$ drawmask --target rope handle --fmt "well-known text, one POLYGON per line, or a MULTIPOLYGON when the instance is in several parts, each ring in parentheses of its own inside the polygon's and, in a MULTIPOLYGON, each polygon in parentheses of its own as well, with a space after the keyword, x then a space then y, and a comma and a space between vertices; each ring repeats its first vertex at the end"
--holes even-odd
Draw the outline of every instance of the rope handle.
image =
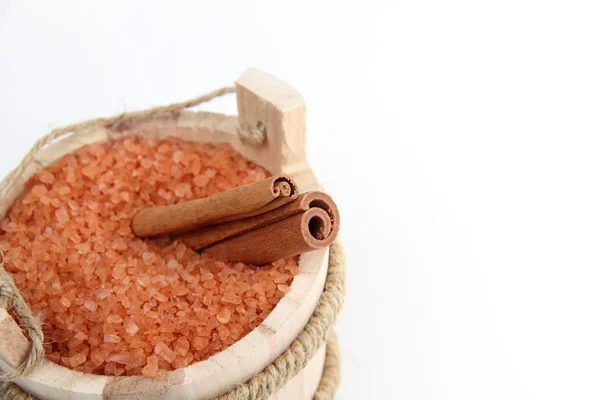
MULTIPOLYGON (((0 193, 0 199, 6 195, 8 190, 21 175, 38 152, 50 143, 70 134, 74 131, 96 126, 116 128, 125 123, 166 114, 178 115, 184 110, 210 101, 222 96, 236 92, 235 86, 225 86, 206 94, 195 97, 186 101, 173 103, 168 105, 154 107, 149 109, 122 113, 111 117, 106 117, 96 118, 54 129, 48 134, 38 139, 27 153, 19 165, 8 174, 5 178, 7 183, 0 193)), ((254 145, 259 145, 264 143, 266 139, 266 130, 264 124, 258 122, 255 127, 245 130, 238 126, 237 133, 241 140, 246 143, 254 145)))

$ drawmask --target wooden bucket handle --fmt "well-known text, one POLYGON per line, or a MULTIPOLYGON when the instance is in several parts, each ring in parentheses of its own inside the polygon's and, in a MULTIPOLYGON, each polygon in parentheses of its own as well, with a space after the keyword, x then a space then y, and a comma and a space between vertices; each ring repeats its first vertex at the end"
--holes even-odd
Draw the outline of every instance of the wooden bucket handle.
POLYGON ((269 159, 265 163, 264 167, 274 174, 292 174, 304 168, 306 163, 306 107, 303 97, 293 87, 273 76, 256 69, 250 68, 243 73, 236 81, 236 88, 239 128, 244 131, 261 133, 265 135, 266 139, 263 145, 268 146, 269 159))

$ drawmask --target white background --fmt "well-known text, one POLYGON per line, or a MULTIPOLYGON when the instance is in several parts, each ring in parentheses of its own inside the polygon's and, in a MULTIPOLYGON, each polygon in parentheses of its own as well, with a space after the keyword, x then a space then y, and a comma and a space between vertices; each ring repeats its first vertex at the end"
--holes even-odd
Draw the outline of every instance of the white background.
MULTIPOLYGON (((566 1, 341 2, 99 2, 31 1, 0 0, 0 175, 7 174, 37 137, 56 127, 85 119, 182 100, 230 83, 250 65, 282 77, 303 93, 308 105, 309 159, 321 180, 340 205, 343 218, 342 238, 348 255, 348 297, 337 328, 343 349, 343 380, 339 399, 591 399, 600 397, 600 251, 600 192, 598 182, 600 167, 600 13, 594 2, 566 1)), ((236 112, 233 97, 211 103, 211 110, 236 112)))

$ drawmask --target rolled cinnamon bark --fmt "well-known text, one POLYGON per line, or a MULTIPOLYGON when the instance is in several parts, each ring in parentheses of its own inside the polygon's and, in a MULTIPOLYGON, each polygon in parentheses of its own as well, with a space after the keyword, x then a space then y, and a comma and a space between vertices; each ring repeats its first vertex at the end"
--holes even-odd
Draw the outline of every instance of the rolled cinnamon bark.
POLYGON ((258 182, 242 186, 204 198, 167 206, 150 207, 141 210, 133 217, 131 226, 134 233, 139 236, 144 237, 183 231, 198 227, 206 224, 230 221, 249 217, 267 212, 279 207, 297 198, 297 186, 289 177, 281 175, 271 177, 258 182))
POLYGON ((321 208, 327 213, 331 224, 331 230, 330 235, 337 236, 339 229, 339 214, 336 206, 332 198, 323 192, 315 191, 311 191, 299 195, 297 199, 291 202, 273 210, 259 215, 247 218, 219 224, 206 226, 183 233, 177 237, 187 245, 197 250, 201 250, 218 242, 280 221, 294 215, 299 214, 312 208, 321 208))
POLYGON ((311 209, 279 221, 220 242, 203 250, 204 253, 216 259, 241 262, 257 265, 264 264, 295 255, 328 246, 335 240, 335 236, 331 234, 333 228, 329 214, 321 208, 309 208, 311 209))

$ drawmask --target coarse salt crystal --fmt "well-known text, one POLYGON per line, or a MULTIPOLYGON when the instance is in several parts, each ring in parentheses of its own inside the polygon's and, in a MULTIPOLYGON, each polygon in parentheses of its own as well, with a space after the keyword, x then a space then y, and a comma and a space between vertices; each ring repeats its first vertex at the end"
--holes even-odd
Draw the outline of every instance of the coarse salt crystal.
POLYGON ((109 343, 118 343, 122 340, 121 339, 119 336, 115 335, 112 335, 108 334, 110 335, 104 335, 104 342, 109 343))
POLYGON ((258 301, 256 299, 252 298, 248 298, 244 300, 244 301, 248 306, 255 309, 258 305, 258 301))
POLYGON ((212 273, 208 272, 208 273, 202 275, 201 277, 201 281, 204 282, 213 279, 214 275, 212 273))
POLYGON ((48 190, 46 186, 42 184, 39 184, 32 187, 31 192, 39 198, 40 197, 48 192, 48 190))
POLYGON ((228 308, 223 308, 216 316, 217 320, 222 323, 225 324, 229 322, 231 318, 232 313, 230 309, 228 308))
POLYGON ((285 264, 285 259, 282 259, 278 260, 272 263, 273 266, 276 267, 283 267, 285 264))
POLYGON ((237 304, 241 304, 242 300, 240 296, 229 294, 225 294, 220 300, 226 303, 237 304))
POLYGON ((204 175, 198 175, 194 177, 193 182, 195 186, 200 187, 204 187, 208 185, 210 181, 210 179, 208 176, 204 175))
POLYGON ((136 334, 139 330, 139 328, 135 323, 131 322, 126 325, 125 329, 128 335, 132 336, 136 334))
POLYGON ((182 279, 183 280, 187 282, 191 282, 194 278, 192 274, 185 270, 181 270, 183 271, 180 271, 180 275, 182 279))
POLYGON ((55 215, 59 223, 64 223, 70 220, 70 217, 68 213, 65 209, 61 207, 56 210, 55 215))
POLYGON ((71 190, 69 186, 60 186, 57 190, 58 194, 63 196, 68 194, 71 193, 71 190))
POLYGON ((151 282, 151 278, 146 274, 142 274, 135 278, 135 281, 139 284, 144 287, 148 287, 149 286, 151 282))
POLYGON ((97 303, 92 300, 85 300, 84 305, 84 307, 90 311, 95 312, 97 309, 97 303))
POLYGON ((209 340, 207 338, 203 337, 195 337, 193 340, 193 345, 194 349, 198 350, 202 350, 209 344, 209 340))
POLYGON ((187 358, 182 357, 178 357, 172 362, 172 366, 176 369, 183 368, 187 367, 189 364, 189 362, 187 358))
POLYGON ((175 359, 175 354, 168 346, 161 342, 160 342, 156 344, 154 348, 154 352, 161 357, 166 361, 170 363, 175 359))
POLYGON ((174 259, 169 259, 168 263, 167 264, 167 268, 172 269, 177 269, 175 268, 179 267, 179 263, 174 259))
POLYGON ((38 176, 40 181, 44 183, 50 184, 54 183, 55 179, 54 175, 50 172, 45 170, 40 170, 39 174, 38 176))
POLYGON ((61 297, 60 301, 65 307, 69 307, 71 304, 71 303, 67 298, 63 297, 61 297))
POLYGON ((208 289, 211 289, 217 286, 217 282, 215 279, 212 279, 205 281, 203 284, 204 287, 208 289))
POLYGON ((174 350, 176 354, 182 357, 185 357, 188 353, 190 346, 190 344, 188 340, 184 337, 179 337, 174 343, 174 350))
POLYGON ((102 365, 105 361, 105 357, 102 351, 98 348, 94 348, 94 349, 90 351, 90 358, 93 363, 97 366, 98 366, 102 365))
POLYGON ((109 296, 112 292, 112 290, 110 289, 105 288, 95 289, 95 294, 100 300, 104 299, 109 296))
POLYGON ((283 284, 278 284, 277 287, 277 289, 283 293, 285 293, 289 292, 290 288, 290 286, 283 284))
POLYGON ((85 362, 87 358, 84 352, 81 352, 76 354, 70 358, 70 363, 72 367, 75 367, 85 362))
POLYGON ((121 316, 114 314, 112 314, 108 316, 106 320, 108 323, 117 324, 121 324, 119 323, 123 322, 123 318, 121 316))
POLYGON ((127 353, 121 353, 119 354, 114 354, 110 356, 105 360, 108 362, 113 362, 122 364, 126 364, 130 363, 130 355, 127 353))

